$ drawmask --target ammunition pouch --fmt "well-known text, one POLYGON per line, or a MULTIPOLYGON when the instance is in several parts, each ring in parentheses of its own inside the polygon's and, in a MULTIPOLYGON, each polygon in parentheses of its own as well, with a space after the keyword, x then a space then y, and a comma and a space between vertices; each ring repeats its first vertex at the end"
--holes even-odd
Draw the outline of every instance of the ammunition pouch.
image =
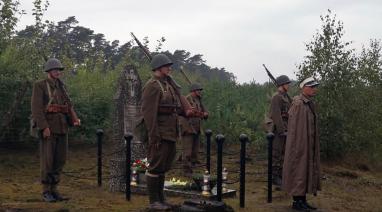
POLYGON ((67 105, 66 105, 51 104, 47 107, 46 112, 49 113, 60 113, 67 114, 69 113, 69 109, 67 105))

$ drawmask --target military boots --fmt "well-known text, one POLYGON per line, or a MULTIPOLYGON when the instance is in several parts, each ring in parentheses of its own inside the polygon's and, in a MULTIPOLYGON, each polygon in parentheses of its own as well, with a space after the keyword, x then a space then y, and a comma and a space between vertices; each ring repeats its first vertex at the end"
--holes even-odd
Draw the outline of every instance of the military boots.
POLYGON ((155 177, 148 176, 146 175, 147 190, 149 197, 150 206, 149 207, 150 210, 169 210, 172 208, 164 204, 160 201, 160 191, 162 187, 161 184, 161 176, 155 177))

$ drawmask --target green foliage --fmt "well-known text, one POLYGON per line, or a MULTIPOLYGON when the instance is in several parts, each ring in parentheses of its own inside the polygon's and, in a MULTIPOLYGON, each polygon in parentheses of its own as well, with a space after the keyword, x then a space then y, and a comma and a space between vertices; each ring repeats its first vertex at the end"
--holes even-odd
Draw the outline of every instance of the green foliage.
POLYGON ((315 97, 319 105, 319 122, 321 147, 325 157, 330 158, 341 157, 349 153, 359 153, 367 150, 374 151, 380 147, 381 134, 379 133, 382 122, 381 118, 377 119, 381 113, 381 94, 380 90, 381 82, 381 44, 377 41, 372 41, 369 49, 363 49, 360 56, 356 55, 354 49, 350 48, 350 42, 343 42, 343 23, 336 20, 336 16, 329 11, 327 15, 321 17, 323 24, 320 32, 315 35, 312 42, 307 44, 306 48, 309 54, 299 66, 298 78, 301 80, 308 76, 313 76, 321 80, 318 97, 315 97))
POLYGON ((14 1, 15 0, 1 0, 0 3, 0 54, 4 47, 5 47, 6 43, 12 36, 18 20, 17 15, 22 14, 22 12, 18 8, 20 4, 18 0, 14 1))
POLYGON ((114 94, 118 73, 116 72, 111 72, 103 73, 100 71, 96 71, 90 72, 84 69, 76 70, 76 74, 66 77, 66 83, 68 86, 68 92, 69 92, 79 117, 80 117, 82 126, 78 129, 75 129, 76 131, 73 136, 81 135, 80 139, 87 141, 95 141, 95 133, 97 129, 111 129, 112 123, 113 100, 113 92, 114 94))
MULTIPOLYGON (((55 57, 61 60, 66 68, 64 81, 83 125, 70 134, 73 138, 94 142, 96 128, 103 128, 107 134, 112 131, 113 98, 119 74, 127 64, 135 65, 144 84, 151 76, 150 66, 142 51, 130 42, 120 44, 118 40, 107 41, 104 35, 82 26, 78 22, 74 16, 57 23, 43 21, 43 15, 49 5, 48 1, 35 0, 33 12, 36 22, 34 26, 29 26, 15 34, 14 30, 17 23, 17 15, 23 12, 18 10, 19 2, 10 0, 0 0, 0 69, 1 73, 0 78, 0 122, 4 124, 4 118, 12 108, 17 110, 9 125, 14 129, 13 134, 18 135, 20 139, 27 134, 31 89, 20 94, 20 88, 26 85, 30 86, 32 82, 43 77, 42 67, 46 58, 55 57), (21 102, 14 101, 21 96, 21 102)), ((297 74, 298 80, 313 75, 322 82, 316 100, 319 104, 319 119, 323 156, 329 158, 340 157, 353 152, 366 154, 373 160, 377 161, 382 158, 381 150, 382 130, 382 72, 382 46, 380 40, 371 40, 370 45, 363 48, 360 54, 356 54, 354 49, 350 48, 351 42, 343 42, 343 23, 336 20, 336 16, 329 11, 327 15, 321 16, 322 28, 306 46, 308 54, 301 63, 297 74)), ((265 147, 265 141, 262 127, 264 118, 268 110, 270 97, 275 90, 274 86, 268 83, 260 84, 255 83, 237 84, 234 75, 223 68, 209 67, 201 54, 193 55, 185 50, 176 50, 172 52, 164 52, 174 63, 173 77, 183 88, 182 93, 187 95, 189 84, 177 70, 182 66, 191 80, 203 84, 203 101, 211 114, 204 124, 204 129, 211 128, 215 134, 220 133, 225 134, 227 142, 238 142, 238 138, 241 133, 247 134, 256 147, 265 147)), ((160 51, 166 39, 161 37, 158 42, 154 54, 160 51)), ((147 36, 142 40, 145 46, 149 45, 149 40, 147 36)), ((297 94, 297 88, 292 88, 291 95, 297 94)), ((0 139, 4 136, 0 133, 0 139)))

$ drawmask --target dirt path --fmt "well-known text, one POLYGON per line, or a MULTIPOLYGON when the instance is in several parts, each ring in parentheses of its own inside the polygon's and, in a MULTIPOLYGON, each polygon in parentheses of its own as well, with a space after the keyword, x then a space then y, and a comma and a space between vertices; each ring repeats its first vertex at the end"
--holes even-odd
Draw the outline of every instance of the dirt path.
MULTIPOLYGON (((39 167, 38 146, 33 145, 9 148, 0 147, 0 211, 111 211, 141 211, 148 203, 147 197, 133 194, 131 202, 127 202, 123 193, 112 193, 108 192, 107 180, 102 188, 97 188, 96 173, 96 167, 83 173, 71 173, 75 177, 63 176, 60 189, 63 194, 71 198, 69 201, 57 203, 45 203, 41 201, 39 177, 39 167), (86 179, 76 178, 79 176, 86 179)), ((319 193, 317 197, 308 196, 309 201, 323 211, 382 211, 382 174, 344 168, 345 167, 323 165, 324 178, 323 182, 323 191, 319 193)), ((281 191, 275 191, 272 205, 266 202, 266 161, 249 150, 252 160, 247 164, 246 209, 239 209, 239 197, 223 199, 237 211, 290 211, 291 198, 281 191)), ((95 145, 80 145, 76 144, 70 146, 69 158, 65 167, 65 171, 73 171, 85 168, 94 167, 96 160, 96 152, 95 145)), ((223 162, 230 172, 228 176, 232 182, 240 176, 232 171, 239 169, 238 159, 240 155, 224 156, 223 162)), ((184 199, 180 197, 168 197, 171 202, 181 203, 184 199)), ((171 171, 168 177, 180 176, 180 170, 176 169, 171 171)), ((239 183, 230 185, 230 188, 239 189, 239 183)), ((211 166, 215 167, 215 161, 213 157, 211 166)), ((181 164, 175 164, 177 168, 181 164)))

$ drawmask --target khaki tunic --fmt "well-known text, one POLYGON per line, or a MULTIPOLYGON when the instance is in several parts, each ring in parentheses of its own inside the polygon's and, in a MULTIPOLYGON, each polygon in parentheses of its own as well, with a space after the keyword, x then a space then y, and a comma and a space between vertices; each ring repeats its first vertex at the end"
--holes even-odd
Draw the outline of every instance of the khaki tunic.
POLYGON ((320 180, 320 146, 318 136, 317 114, 316 113, 315 106, 312 100, 301 94, 301 95, 294 97, 289 113, 288 129, 283 170, 282 186, 285 191, 294 196, 303 196, 307 193, 311 193, 315 194, 321 189, 320 180))
POLYGON ((145 124, 148 131, 148 139, 149 141, 147 154, 149 165, 148 171, 153 174, 161 174, 166 172, 170 169, 172 161, 175 157, 176 151, 175 143, 178 137, 178 117, 176 108, 180 109, 180 101, 175 92, 175 90, 165 78, 152 77, 146 84, 143 89, 142 106, 142 112, 145 124))
POLYGON ((281 178, 282 174, 282 168, 284 159, 286 136, 280 135, 287 132, 288 116, 288 111, 291 104, 291 100, 289 96, 284 92, 279 91, 273 95, 271 102, 270 111, 269 116, 272 121, 274 127, 273 132, 275 136, 273 143, 272 156, 273 154, 272 165, 272 171, 274 176, 281 178))
POLYGON ((47 86, 47 82, 50 87, 51 94, 53 97, 51 104, 56 104, 63 105, 65 104, 65 100, 63 95, 63 91, 59 85, 58 86, 58 81, 54 81, 48 78, 48 79, 41 80, 34 83, 32 96, 31 103, 31 108, 33 120, 36 122, 37 128, 41 129, 41 130, 49 127, 52 133, 61 134, 66 134, 68 131, 68 125, 67 120, 65 115, 61 113, 46 113, 46 109, 49 101, 49 94, 47 86))
POLYGON ((34 83, 31 102, 31 108, 33 120, 34 120, 38 129, 40 129, 39 135, 40 139, 40 162, 41 182, 44 184, 56 185, 60 179, 60 175, 66 161, 67 153, 67 147, 68 143, 67 139, 68 127, 67 120, 65 114, 59 113, 47 113, 46 111, 49 100, 49 96, 48 85, 51 92, 52 98, 51 104, 65 105, 65 100, 62 93, 64 92, 58 84, 58 81, 54 81, 51 79, 44 79, 34 83), (47 138, 42 138, 42 129, 49 128, 51 132, 51 136, 47 138))
MULTIPOLYGON (((198 117, 191 117, 189 118, 181 117, 181 125, 182 135, 189 134, 197 134, 201 132, 201 124, 202 118, 198 117)), ((204 106, 203 106, 201 101, 199 97, 193 97, 190 93, 186 98, 192 107, 196 109, 195 110, 203 112, 208 112, 204 106)))

